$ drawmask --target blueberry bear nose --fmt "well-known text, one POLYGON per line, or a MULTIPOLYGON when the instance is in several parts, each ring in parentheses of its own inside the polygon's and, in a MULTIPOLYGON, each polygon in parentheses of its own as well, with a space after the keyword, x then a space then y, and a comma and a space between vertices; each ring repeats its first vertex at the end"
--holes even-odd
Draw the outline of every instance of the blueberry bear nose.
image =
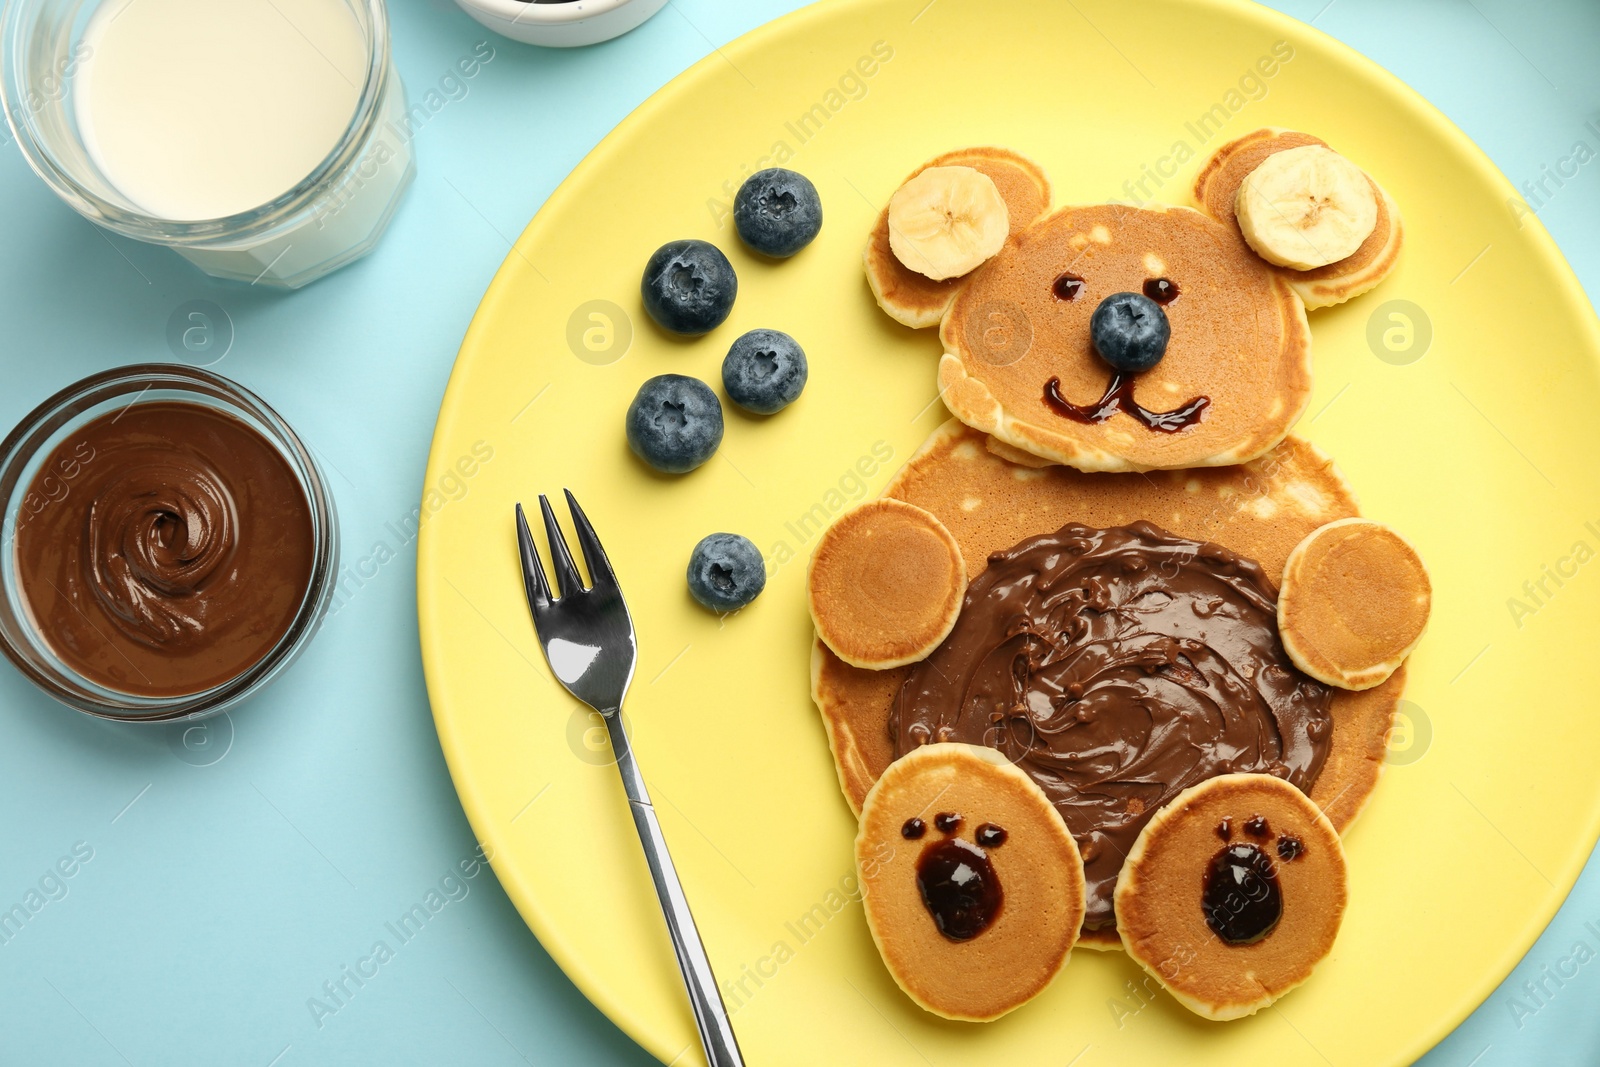
POLYGON ((1091 342, 1099 356, 1119 373, 1138 373, 1151 369, 1163 358, 1170 338, 1171 328, 1165 312, 1156 302, 1141 294, 1132 292, 1118 292, 1105 297, 1096 308, 1090 319, 1091 342))

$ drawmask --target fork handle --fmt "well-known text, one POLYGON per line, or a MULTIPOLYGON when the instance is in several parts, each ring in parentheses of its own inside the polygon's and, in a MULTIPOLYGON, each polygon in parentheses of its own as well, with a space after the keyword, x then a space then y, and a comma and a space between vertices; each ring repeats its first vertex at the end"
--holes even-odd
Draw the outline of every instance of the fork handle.
POLYGON ((603 712, 616 762, 683 977, 709 1067, 743 1067, 744 1062, 712 970, 643 779, 632 752, 619 709, 603 712))

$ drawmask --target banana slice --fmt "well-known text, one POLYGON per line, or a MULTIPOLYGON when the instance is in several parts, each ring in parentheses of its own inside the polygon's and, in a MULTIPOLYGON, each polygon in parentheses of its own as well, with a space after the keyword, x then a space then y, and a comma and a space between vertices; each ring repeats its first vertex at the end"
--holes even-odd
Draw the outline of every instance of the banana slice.
POLYGON ((1235 208, 1242 235, 1254 250, 1268 262, 1298 270, 1309 270, 1342 260, 1352 255, 1372 232, 1377 223, 1377 199, 1370 181, 1358 166, 1324 146, 1310 145, 1273 153, 1245 178, 1238 191, 1235 208))
POLYGON ((931 279, 942 280, 967 274, 1000 251, 1009 232, 1009 211, 993 181, 979 170, 963 166, 940 166, 925 169, 906 182, 891 198, 888 214, 891 251, 904 266, 931 279))

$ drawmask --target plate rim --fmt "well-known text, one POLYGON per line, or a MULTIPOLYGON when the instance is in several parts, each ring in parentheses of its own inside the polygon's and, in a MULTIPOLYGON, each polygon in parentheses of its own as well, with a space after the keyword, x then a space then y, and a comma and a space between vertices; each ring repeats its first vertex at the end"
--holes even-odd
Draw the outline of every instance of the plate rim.
MULTIPOLYGON (((435 538, 431 524, 419 530, 416 569, 417 612, 421 658, 431 714, 453 786, 477 841, 490 847, 490 867, 526 925, 575 987, 631 1040, 664 1064, 675 1054, 663 1034, 594 975, 533 892, 510 866, 496 861, 502 837, 464 762, 464 745, 436 685, 446 668, 439 638, 435 538)), ((481 344, 500 303, 510 297, 524 248, 534 245, 550 222, 638 128, 712 70, 727 54, 759 50, 799 25, 847 17, 849 9, 909 7, 915 0, 817 0, 755 27, 703 56, 655 90, 607 132, 555 187, 518 236, 494 274, 472 316, 452 364, 429 446, 423 486, 432 484, 452 461, 441 444, 465 390, 464 361, 481 344)), ((1338 65, 1368 79, 1393 103, 1403 107, 1459 153, 1483 185, 1514 198, 1518 190, 1477 144, 1434 104, 1375 60, 1312 25, 1250 0, 1185 0, 1241 27, 1256 26, 1320 49, 1338 65)), ((1436 1046, 1484 1003, 1534 945, 1571 894, 1600 837, 1599 802, 1577 838, 1588 846, 1560 867, 1551 899, 1529 910, 1520 933, 1452 1007, 1443 1011, 1405 1048, 1396 1048, 1394 1063, 1412 1063, 1436 1046)), ((1522 230, 1536 257, 1549 263, 1561 288, 1556 298, 1580 311, 1592 353, 1600 353, 1600 318, 1563 252, 1537 214, 1523 218, 1522 230)))

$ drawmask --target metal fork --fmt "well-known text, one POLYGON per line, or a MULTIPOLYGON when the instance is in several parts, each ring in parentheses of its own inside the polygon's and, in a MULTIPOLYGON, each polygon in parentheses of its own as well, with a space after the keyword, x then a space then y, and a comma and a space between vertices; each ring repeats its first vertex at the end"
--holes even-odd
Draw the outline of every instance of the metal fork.
POLYGON ((539 497, 559 594, 552 595, 520 502, 516 506, 517 534, 526 593, 538 639, 552 672, 569 693, 602 715, 690 1000, 710 1067, 743 1067, 743 1061, 711 967, 626 734, 620 709, 636 667, 637 645, 632 621, 608 558, 588 520, 570 491, 564 491, 592 585, 585 589, 546 496, 539 497))

